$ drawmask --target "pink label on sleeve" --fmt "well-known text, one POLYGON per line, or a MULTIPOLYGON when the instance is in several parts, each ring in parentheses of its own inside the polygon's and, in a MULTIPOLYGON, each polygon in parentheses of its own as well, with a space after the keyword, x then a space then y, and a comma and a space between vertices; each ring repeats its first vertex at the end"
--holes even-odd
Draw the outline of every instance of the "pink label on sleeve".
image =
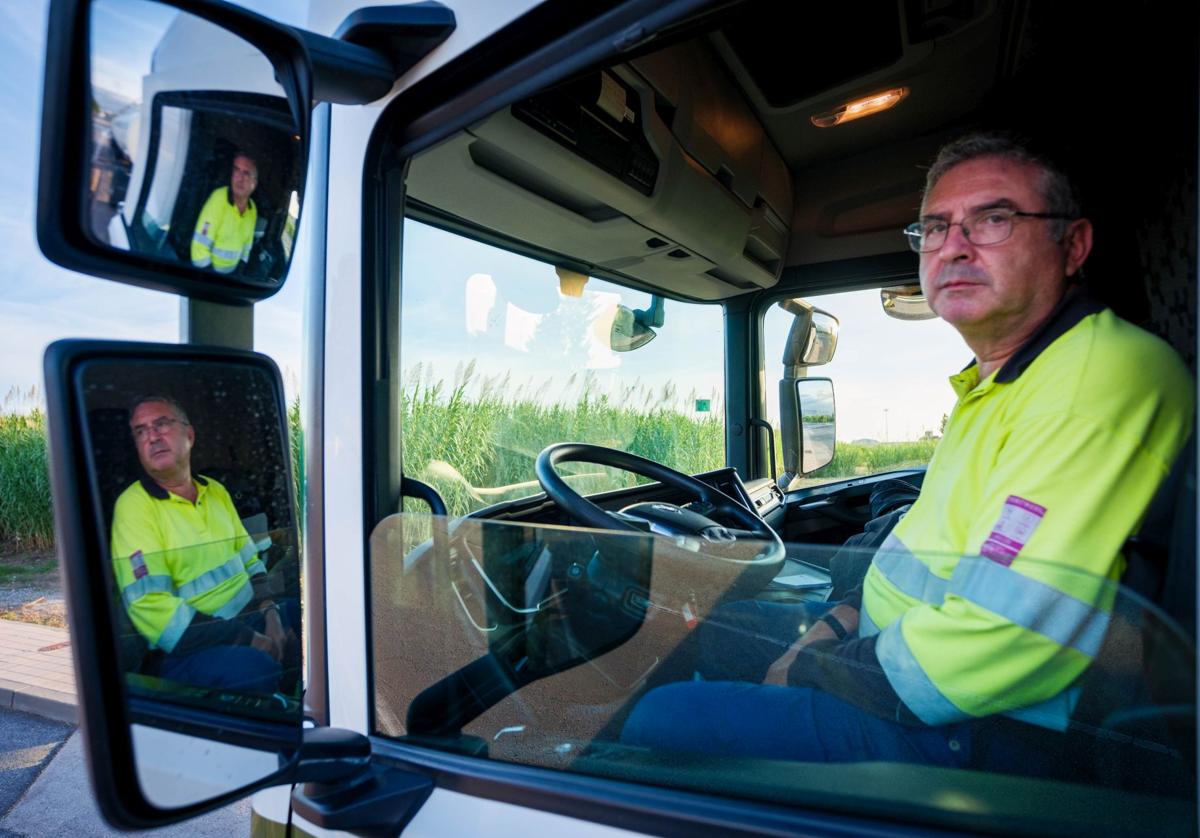
POLYGON ((1007 567, 1028 542, 1046 513, 1046 508, 1014 495, 1006 499, 999 518, 980 549, 980 554, 1007 567))
POLYGON ((136 580, 144 577, 148 574, 148 570, 145 564, 142 551, 137 549, 129 558, 133 574, 136 580))

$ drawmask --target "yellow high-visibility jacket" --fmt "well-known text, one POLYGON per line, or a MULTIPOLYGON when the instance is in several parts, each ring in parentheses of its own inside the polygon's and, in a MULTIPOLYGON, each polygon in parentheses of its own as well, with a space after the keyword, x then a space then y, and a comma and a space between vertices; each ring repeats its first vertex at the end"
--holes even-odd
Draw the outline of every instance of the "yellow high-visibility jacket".
POLYGON ((197 613, 225 619, 238 615, 254 596, 250 577, 267 572, 258 555, 259 548, 247 533, 226 489, 214 479, 194 476, 198 494, 195 504, 164 489, 147 479, 133 483, 119 497, 114 508, 111 555, 118 588, 134 625, 153 647, 171 652, 197 613))
POLYGON ((198 267, 211 267, 219 273, 231 273, 239 263, 248 260, 253 243, 257 217, 256 204, 250 199, 245 213, 240 213, 230 199, 228 187, 221 187, 213 191, 203 206, 196 222, 190 251, 192 263, 198 267))

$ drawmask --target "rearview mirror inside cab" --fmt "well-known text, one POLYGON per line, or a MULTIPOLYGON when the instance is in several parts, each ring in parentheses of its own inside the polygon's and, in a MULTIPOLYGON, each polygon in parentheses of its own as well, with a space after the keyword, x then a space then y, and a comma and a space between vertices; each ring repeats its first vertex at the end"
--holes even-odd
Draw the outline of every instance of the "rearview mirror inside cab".
POLYGON ((90 750, 119 754, 117 777, 93 777, 103 803, 125 813, 117 820, 133 825, 128 813, 178 811, 181 816, 282 776, 300 750, 303 689, 298 530, 288 428, 280 376, 270 360, 252 353, 195 351, 176 346, 66 341, 52 345, 46 355, 55 508, 72 635, 90 750))
POLYGON ((251 302, 273 294, 285 278, 295 250, 306 168, 311 81, 297 34, 242 10, 221 8, 187 11, 151 0, 63 0, 52 5, 46 90, 66 90, 66 95, 45 97, 42 169, 39 190, 39 241, 49 258, 69 268, 211 300, 251 302), (69 32, 54 21, 72 19, 72 10, 88 23, 69 32), (70 59, 56 60, 55 51, 70 50, 70 59))

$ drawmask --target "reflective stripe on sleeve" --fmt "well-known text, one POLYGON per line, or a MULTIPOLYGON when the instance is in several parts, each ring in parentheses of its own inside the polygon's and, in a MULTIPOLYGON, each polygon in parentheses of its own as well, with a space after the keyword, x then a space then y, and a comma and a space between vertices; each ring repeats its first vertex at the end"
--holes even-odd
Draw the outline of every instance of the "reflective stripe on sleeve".
POLYGON ((244 562, 241 554, 235 554, 222 565, 204 573, 178 588, 178 596, 189 600, 206 593, 229 579, 246 570, 244 562))
POLYGON ((950 581, 936 575, 907 548, 899 538, 892 533, 879 548, 873 561, 874 568, 893 586, 909 597, 933 605, 939 605, 943 602, 950 581))
POLYGON ((201 259, 193 259, 193 265, 197 267, 209 267, 211 264, 211 259, 210 255, 206 253, 201 259))
POLYGON ((244 546, 241 551, 247 572, 252 576, 264 574, 268 571, 258 555, 270 548, 272 542, 270 536, 265 536, 263 539, 251 542, 244 546))
POLYGON ((212 252, 214 258, 218 258, 237 261, 241 255, 241 250, 231 250, 213 247, 212 252))
POLYGON ((1068 728, 1071 716, 1078 701, 1081 691, 1080 687, 1071 687, 1042 702, 1006 712, 1005 716, 1031 724, 1063 732, 1068 728))
POLYGON ((211 248, 213 244, 213 239, 199 232, 195 232, 193 236, 193 243, 200 245, 207 248, 211 248))
POLYGON ((951 703, 930 680, 911 652, 901 630, 902 619, 894 622, 880 632, 876 645, 876 653, 882 669, 893 689, 910 711, 927 725, 942 725, 967 719, 971 717, 951 703))
POLYGON ((1075 649, 1090 658, 1097 657, 1108 628, 1109 615, 1053 587, 986 558, 978 557, 960 560, 950 581, 950 591, 1016 625, 1044 636, 1061 646, 1075 649))
POLYGON ((190 605, 181 601, 159 637, 155 646, 168 653, 172 651, 190 624, 196 612, 190 605))
POLYGON ((153 593, 164 593, 175 595, 175 590, 172 578, 168 575, 157 574, 145 576, 126 586, 122 591, 122 596, 127 606, 131 607, 144 596, 153 593))
POLYGON ((212 616, 222 619, 230 619, 238 615, 247 604, 252 600, 253 596, 251 586, 247 585, 243 585, 232 598, 213 614, 212 616))

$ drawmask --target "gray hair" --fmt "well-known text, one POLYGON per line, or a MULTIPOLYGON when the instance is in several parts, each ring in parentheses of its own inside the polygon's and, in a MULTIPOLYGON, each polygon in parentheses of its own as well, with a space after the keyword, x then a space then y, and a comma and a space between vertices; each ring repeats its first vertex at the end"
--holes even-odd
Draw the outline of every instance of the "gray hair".
POLYGON ((157 402, 165 404, 169 406, 175 414, 176 418, 187 424, 191 424, 187 413, 181 404, 177 400, 172 397, 158 394, 146 394, 139 396, 130 403, 129 412, 131 419, 133 414, 140 405, 151 402, 157 402))
POLYGON ((1034 166, 1042 172, 1040 191, 1046 204, 1045 212, 1067 216, 1067 219, 1057 220, 1050 227, 1055 240, 1062 238, 1071 219, 1082 218, 1082 211, 1076 188, 1064 171, 1048 157, 1033 151, 1028 141, 1011 132, 992 131, 969 134, 947 143, 939 151, 927 174, 922 200, 922 204, 940 179, 952 168, 967 161, 988 157, 995 157, 1020 164, 1034 166))

